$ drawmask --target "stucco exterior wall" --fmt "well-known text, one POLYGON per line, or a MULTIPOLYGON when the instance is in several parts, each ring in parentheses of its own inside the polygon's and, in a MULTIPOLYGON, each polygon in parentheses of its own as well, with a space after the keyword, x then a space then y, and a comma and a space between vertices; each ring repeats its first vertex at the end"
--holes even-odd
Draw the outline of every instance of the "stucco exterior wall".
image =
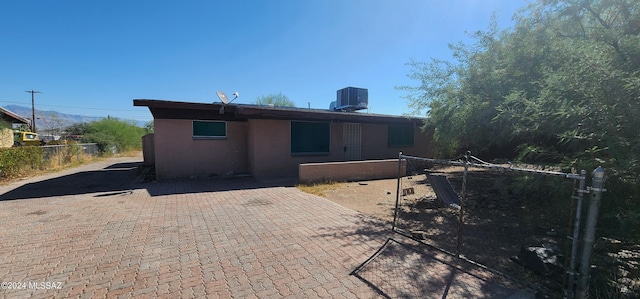
POLYGON ((331 122, 330 127, 330 155, 307 155, 291 156, 290 120, 276 120, 252 119, 248 121, 249 125, 249 138, 248 138, 250 173, 258 179, 292 177, 298 177, 298 166, 302 163, 337 161, 342 161, 343 156, 342 151, 342 126, 338 123, 331 122))
MULTIPOLYGON (((336 181, 352 181, 377 179, 396 178, 399 172, 398 159, 388 159, 386 160, 373 160, 359 161, 339 162, 317 163, 307 163, 299 165, 299 181, 307 183, 318 182, 325 180, 336 181)), ((402 172, 406 171, 406 160, 403 160, 400 171, 402 172)))
MULTIPOLYGON (((340 162, 345 161, 343 135, 343 122, 331 122, 330 149, 329 155, 301 155, 291 155, 290 120, 276 120, 250 119, 248 123, 248 154, 249 172, 255 177, 259 179, 286 177, 299 177, 299 165, 305 163, 330 162, 340 162)), ((361 141, 362 147, 361 151, 363 160, 393 159, 398 157, 400 151, 407 155, 412 155, 430 157, 431 153, 429 144, 432 136, 423 132, 417 126, 414 131, 414 147, 388 147, 387 140, 387 131, 388 125, 368 124, 362 124, 362 137, 361 141)))
POLYGON ((160 180, 179 177, 208 176, 224 176, 248 173, 247 142, 247 122, 241 122, 227 121, 227 138, 222 140, 204 139, 192 139, 192 120, 154 119, 154 141, 156 173, 156 178, 160 180))
POLYGON ((414 145, 410 147, 389 147, 387 141, 388 125, 384 124, 363 124, 362 129, 362 157, 364 160, 397 158, 399 151, 406 155, 409 155, 425 157, 432 157, 432 152, 430 144, 433 135, 429 132, 424 132, 418 127, 414 127, 414 145))
MULTIPOLYGON (((181 177, 225 176, 241 174, 250 174, 258 179, 291 178, 299 178, 299 165, 305 163, 332 162, 344 162, 343 122, 330 122, 330 153, 322 155, 291 155, 290 120, 252 119, 245 122, 237 121, 227 121, 227 138, 223 140, 207 139, 192 139, 192 120, 155 119, 155 134, 146 138, 152 140, 153 146, 144 148, 151 149, 154 153, 145 153, 146 164, 151 159, 155 159, 156 175, 157 179, 167 179, 181 177)), ((431 156, 430 145, 431 135, 423 133, 417 126, 414 131, 414 147, 388 147, 387 142, 387 125, 379 124, 362 124, 361 153, 362 160, 395 159, 400 151, 407 155, 431 156)))
POLYGON ((155 165, 155 156, 154 137, 154 133, 149 133, 151 134, 147 134, 142 137, 143 159, 143 164, 146 165, 155 165))

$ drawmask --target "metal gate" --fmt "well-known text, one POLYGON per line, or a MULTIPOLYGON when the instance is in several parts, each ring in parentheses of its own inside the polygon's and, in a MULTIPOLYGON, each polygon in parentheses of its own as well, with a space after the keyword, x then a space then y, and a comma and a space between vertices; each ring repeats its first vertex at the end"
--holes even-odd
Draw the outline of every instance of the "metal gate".
POLYGON ((343 140, 344 160, 347 161, 357 160, 361 160, 361 124, 357 123, 343 123, 343 140))

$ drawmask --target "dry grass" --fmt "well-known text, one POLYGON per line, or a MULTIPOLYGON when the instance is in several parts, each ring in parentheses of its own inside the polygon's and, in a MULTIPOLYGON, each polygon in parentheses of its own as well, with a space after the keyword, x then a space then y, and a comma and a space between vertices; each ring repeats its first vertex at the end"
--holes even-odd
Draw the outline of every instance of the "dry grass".
POLYGON ((77 153, 70 153, 67 151, 62 151, 51 155, 47 161, 46 172, 55 171, 62 169, 67 168, 78 166, 99 159, 90 155, 81 152, 77 153))
POLYGON ((327 191, 334 190, 338 189, 344 185, 344 183, 337 182, 333 181, 323 181, 323 182, 308 184, 297 184, 296 187, 303 192, 326 198, 327 194, 326 193, 327 191))
POLYGON ((75 153, 71 153, 67 151, 62 151, 58 153, 53 155, 49 159, 49 163, 46 169, 41 171, 38 174, 48 173, 79 166, 89 163, 97 162, 105 159, 109 157, 133 157, 139 155, 141 151, 131 151, 115 154, 117 155, 95 156, 90 155, 82 152, 75 153))

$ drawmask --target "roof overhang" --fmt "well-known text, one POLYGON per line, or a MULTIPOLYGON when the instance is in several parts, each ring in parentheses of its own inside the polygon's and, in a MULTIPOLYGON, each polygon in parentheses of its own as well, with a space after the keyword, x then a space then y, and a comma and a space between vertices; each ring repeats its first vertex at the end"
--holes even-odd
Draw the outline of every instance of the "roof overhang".
POLYGON ((1 107, 0 108, 0 118, 5 121, 11 123, 29 124, 31 122, 30 121, 12 112, 1 107))
POLYGON ((134 106, 144 107, 148 107, 155 119, 187 119, 210 120, 243 121, 250 119, 267 119, 292 120, 347 122, 360 123, 397 124, 410 124, 423 125, 424 118, 411 118, 407 117, 353 112, 341 112, 315 109, 293 108, 284 108, 241 104, 203 103, 184 102, 161 100, 135 99, 133 102, 134 106))

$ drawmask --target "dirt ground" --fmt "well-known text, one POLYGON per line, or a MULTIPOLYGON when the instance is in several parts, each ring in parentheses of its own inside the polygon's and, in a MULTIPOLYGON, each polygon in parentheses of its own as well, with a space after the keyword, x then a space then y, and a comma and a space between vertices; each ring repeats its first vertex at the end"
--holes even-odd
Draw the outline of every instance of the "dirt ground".
MULTIPOLYGON (((572 182, 560 182, 563 189, 567 190, 567 202, 558 202, 539 194, 545 193, 533 191, 522 193, 513 193, 508 185, 515 180, 513 175, 482 170, 475 170, 468 174, 466 198, 464 203, 463 226, 459 229, 460 210, 449 206, 438 199, 425 174, 419 174, 401 179, 396 227, 421 239, 426 243, 453 253, 459 249, 463 257, 505 274, 516 281, 542 291, 550 298, 560 297, 563 283, 562 272, 544 276, 537 275, 513 261, 513 257, 518 255, 522 246, 541 246, 545 244, 557 245, 561 252, 566 252, 565 256, 570 256, 570 242, 567 237, 571 231, 569 220, 572 215, 571 198, 572 182)), ((332 190, 325 191, 325 197, 341 205, 386 221, 391 225, 393 221, 396 202, 397 179, 380 180, 340 183, 332 190)), ((447 177, 456 193, 461 194, 463 169, 458 166, 431 170, 447 177)), ((536 186, 523 186, 525 191, 528 187, 534 190, 536 186)), ((554 184, 550 181, 545 183, 554 184)))
POLYGON ((325 191, 326 198, 341 205, 368 215, 391 222, 393 219, 393 215, 396 199, 396 191, 397 179, 390 179, 386 180, 380 180, 356 182, 341 183, 337 185, 337 189, 325 191))

